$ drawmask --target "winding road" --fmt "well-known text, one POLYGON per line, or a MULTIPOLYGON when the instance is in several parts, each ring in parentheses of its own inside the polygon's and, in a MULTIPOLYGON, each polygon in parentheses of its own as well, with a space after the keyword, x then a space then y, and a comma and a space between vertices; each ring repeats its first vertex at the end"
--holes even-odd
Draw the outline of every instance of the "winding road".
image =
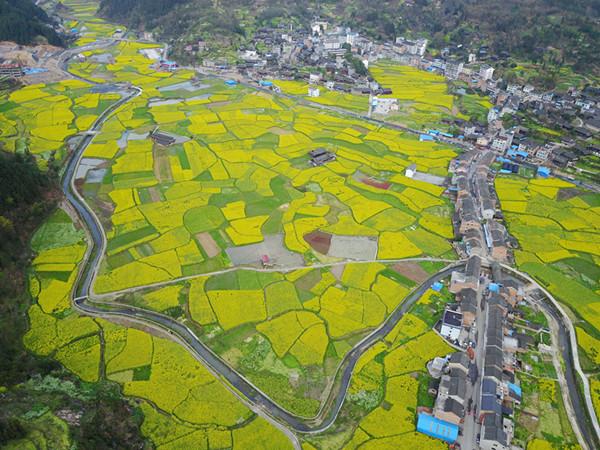
MULTIPOLYGON (((333 424, 344 402, 354 367, 361 355, 379 340, 389 333, 410 308, 432 284, 450 275, 453 270, 464 267, 465 262, 459 261, 432 276, 412 292, 396 310, 375 330, 361 341, 344 357, 337 371, 336 378, 322 409, 317 416, 310 418, 298 417, 280 406, 243 376, 234 370, 205 344, 185 325, 171 318, 155 312, 124 306, 93 302, 93 284, 106 248, 106 235, 97 217, 77 190, 74 183, 77 170, 84 151, 93 140, 95 134, 118 108, 142 93, 141 89, 132 86, 127 94, 102 113, 80 140, 67 164, 62 181, 62 189, 68 202, 75 210, 86 227, 90 242, 75 285, 72 302, 75 309, 84 314, 102 317, 123 317, 147 323, 162 328, 182 342, 201 361, 253 404, 266 412, 271 417, 296 431, 306 433, 315 433, 324 431, 333 424)), ((67 57, 64 61, 65 68, 68 61, 67 57)))
POLYGON ((502 263, 501 266, 502 270, 507 273, 528 283, 542 292, 548 301, 541 300, 536 303, 542 308, 559 324, 556 331, 558 339, 557 346, 565 365, 564 370, 565 381, 569 392, 569 400, 572 405, 577 425, 583 438, 589 449, 600 448, 599 438, 600 434, 600 425, 593 405, 589 381, 582 370, 579 362, 578 349, 575 330, 571 321, 557 300, 548 291, 529 275, 502 263), (580 381, 583 392, 580 392, 580 381))
MULTIPOLYGON (((88 131, 83 134, 66 166, 62 182, 62 189, 66 198, 87 228, 86 232, 90 241, 75 284, 72 302, 75 309, 84 314, 108 318, 122 317, 163 329, 184 345, 214 373, 223 379, 257 409, 276 421, 299 433, 319 433, 329 428, 335 421, 343 405, 356 363, 364 352, 389 333, 404 315, 433 283, 446 277, 453 271, 464 266, 464 262, 459 261, 438 272, 413 291, 397 309, 377 328, 356 345, 342 360, 321 411, 313 419, 296 416, 280 406, 242 375, 233 369, 206 345, 185 325, 171 318, 158 313, 137 308, 94 301, 93 283, 100 266, 106 247, 106 237, 99 220, 75 187, 75 175, 84 151, 93 140, 96 133, 117 109, 142 93, 141 88, 129 87, 125 95, 101 114, 88 131)), ((572 389, 571 398, 578 418, 589 424, 587 417, 592 415, 594 428, 598 432, 596 417, 592 409, 590 414, 590 401, 582 402, 577 389, 576 373, 572 363, 579 367, 577 352, 572 350, 573 339, 565 334, 564 330, 559 345, 567 367, 566 376, 572 389), (585 402, 588 410, 583 407, 585 402)), ((550 312, 571 331, 572 325, 564 313, 558 308, 550 312)), ((404 127, 374 120, 358 113, 343 111, 345 114, 400 129, 404 127)), ((67 50, 61 59, 61 64, 66 69, 69 58, 82 50, 77 51, 67 50)), ((595 442, 596 434, 585 432, 587 442, 595 442)), ((339 113, 339 108, 323 107, 339 113)), ((100 46, 112 45, 108 41, 100 46)), ((589 395, 589 384, 585 392, 589 395)), ((316 106, 310 101, 310 106, 316 106)))
POLYGON ((340 365, 336 377, 335 388, 330 389, 328 397, 323 404, 327 406, 314 418, 305 418, 296 416, 280 406, 255 386, 246 378, 233 369, 206 345, 185 325, 167 316, 155 312, 127 306, 93 302, 86 296, 75 299, 74 303, 77 309, 85 314, 104 317, 126 317, 154 324, 174 335, 188 347, 197 358, 219 375, 254 404, 267 411, 269 415, 296 431, 304 433, 316 433, 324 431, 333 424, 343 404, 355 365, 364 352, 390 332, 404 315, 433 283, 449 276, 452 271, 464 267, 465 262, 458 262, 433 275, 410 294, 402 303, 379 327, 360 342, 345 356, 340 365))

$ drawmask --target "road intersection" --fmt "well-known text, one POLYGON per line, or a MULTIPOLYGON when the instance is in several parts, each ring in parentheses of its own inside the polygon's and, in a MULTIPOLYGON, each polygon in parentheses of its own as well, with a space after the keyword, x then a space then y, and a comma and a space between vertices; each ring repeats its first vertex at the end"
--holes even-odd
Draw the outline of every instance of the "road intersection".
MULTIPOLYGON (((68 162, 62 179, 62 188, 68 202, 77 213, 86 231, 89 245, 78 276, 73 295, 73 307, 81 313, 108 318, 113 317, 124 317, 134 322, 160 328, 187 348, 214 374, 225 381, 229 388, 255 411, 282 429, 298 447, 298 442, 291 430, 302 433, 315 433, 324 431, 333 424, 343 404, 354 367, 362 354, 376 342, 387 334, 409 309, 433 283, 446 277, 453 271, 464 266, 464 261, 459 261, 435 274, 413 291, 395 311, 375 330, 355 346, 346 356, 340 365, 334 382, 319 414, 313 418, 302 418, 292 414, 277 404, 240 374, 235 371, 198 339, 192 331, 184 325, 164 315, 131 307, 98 302, 100 298, 116 295, 123 292, 113 293, 97 296, 93 294, 93 284, 106 249, 106 236, 98 218, 75 187, 74 181, 78 166, 84 152, 104 123, 116 110, 142 93, 140 88, 133 86, 127 88, 122 98, 103 112, 88 131, 83 134, 68 162)), ((503 266, 504 269, 539 287, 551 301, 551 305, 541 301, 541 306, 559 322, 560 349, 566 366, 566 383, 565 398, 572 402, 571 406, 574 413, 570 418, 578 435, 582 444, 593 449, 600 432, 590 396, 589 384, 580 367, 573 325, 554 298, 528 276, 508 266, 503 266), (586 400, 581 401, 577 383, 577 376, 582 380, 586 400)), ((337 108, 307 102, 311 105, 339 113, 374 121, 366 116, 337 108)), ((475 412, 465 427, 465 433, 469 433, 473 443, 477 427, 475 412)), ((69 59, 77 53, 67 49, 61 57, 61 65, 67 72, 69 59)), ((483 334, 486 319, 478 314, 479 334, 483 334)), ((107 41, 91 46, 97 48, 114 45, 114 41, 107 41)), ((397 125, 377 121, 382 125, 405 129, 397 125)), ((261 269, 233 268, 228 270, 259 270, 261 269)), ((472 392, 477 392, 480 383, 476 382, 472 392)), ((140 287, 134 289, 148 288, 154 285, 140 287)), ((172 284, 180 279, 167 282, 172 284)))

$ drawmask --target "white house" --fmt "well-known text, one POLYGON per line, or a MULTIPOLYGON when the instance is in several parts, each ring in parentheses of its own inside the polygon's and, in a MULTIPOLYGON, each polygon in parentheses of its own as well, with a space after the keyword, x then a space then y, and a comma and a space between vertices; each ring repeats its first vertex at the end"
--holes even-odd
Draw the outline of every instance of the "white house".
POLYGON ((327 31, 328 25, 329 25, 327 21, 316 21, 311 24, 311 28, 312 32, 317 34, 320 35, 325 31, 327 31))
POLYGON ((405 176, 408 178, 413 178, 417 171, 416 168, 416 164, 412 164, 406 168, 405 172, 405 176))
POLYGON ((308 96, 311 97, 319 97, 320 95, 320 89, 316 87, 310 86, 308 88, 308 96))
POLYGON ((495 107, 489 109, 487 117, 488 122, 492 122, 498 119, 499 115, 499 110, 495 107))
POLYGON ((462 327, 462 313, 454 311, 447 309, 444 313, 440 334, 451 341, 457 341, 459 337, 462 327))
POLYGON ((320 82, 321 78, 321 74, 317 73, 313 73, 309 74, 309 83, 311 84, 320 82))
POLYGON ((481 79, 486 80, 486 81, 492 79, 494 71, 494 68, 488 65, 482 65, 480 68, 479 74, 481 79))

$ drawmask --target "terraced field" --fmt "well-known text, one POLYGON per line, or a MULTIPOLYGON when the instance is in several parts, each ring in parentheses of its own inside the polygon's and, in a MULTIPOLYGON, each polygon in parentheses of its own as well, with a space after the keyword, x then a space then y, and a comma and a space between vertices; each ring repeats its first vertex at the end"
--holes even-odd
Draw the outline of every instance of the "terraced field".
MULTIPOLYGON (((574 322, 584 370, 595 374, 600 366, 600 322, 597 317, 600 309, 600 195, 581 191, 571 184, 557 179, 539 179, 529 180, 513 177, 499 177, 496 182, 496 187, 509 227, 509 232, 519 240, 520 249, 515 252, 517 265, 544 285, 553 295, 570 309, 570 315, 575 318, 574 322)), ((600 412, 600 380, 594 376, 590 379, 597 411, 600 412)))
POLYGON ((324 105, 340 107, 348 110, 365 114, 367 113, 369 105, 369 99, 368 95, 358 95, 347 93, 334 91, 327 89, 323 86, 319 86, 320 93, 319 97, 308 97, 309 82, 294 80, 277 80, 273 83, 284 93, 302 97, 313 102, 324 105))
POLYGON ((80 316, 71 309, 67 299, 73 284, 76 264, 80 261, 84 249, 82 232, 75 229, 70 218, 60 209, 34 237, 35 248, 39 253, 34 265, 30 280, 30 291, 36 301, 29 311, 31 327, 24 340, 29 350, 42 355, 52 355, 66 367, 85 381, 94 382, 105 373, 108 378, 121 384, 124 393, 144 400, 140 406, 144 416, 143 431, 159 449, 174 449, 192 445, 196 448, 261 448, 267 441, 279 448, 292 448, 286 436, 251 411, 182 347, 168 339, 101 320, 80 316))
MULTIPOLYGON (((402 66, 390 60, 379 60, 369 66, 370 74, 381 87, 392 89, 392 94, 379 96, 383 98, 398 98, 398 110, 385 117, 386 121, 395 122, 417 130, 434 128, 447 130, 448 126, 442 123, 443 119, 461 118, 467 120, 469 115, 486 122, 488 109, 492 106, 487 99, 473 95, 467 95, 457 98, 448 92, 448 84, 443 76, 409 66, 402 66), (461 108, 467 115, 460 113, 461 108)), ((369 95, 347 93, 330 90, 319 84, 320 97, 312 97, 308 96, 309 83, 301 80, 274 80, 274 84, 284 93, 294 95, 318 104, 337 107, 366 115, 369 108, 369 95)))
POLYGON ((65 80, 57 83, 29 85, 12 93, 2 104, 0 111, 0 134, 5 150, 21 152, 27 149, 38 157, 40 167, 45 167, 50 159, 61 160, 66 154, 65 141, 81 131, 86 131, 106 107, 121 97, 118 93, 97 93, 92 85, 78 80, 65 80))
POLYGON ((312 448, 377 449, 396 449, 400 443, 412 449, 444 449, 447 445, 415 432, 415 411, 418 406, 431 406, 433 399, 427 392, 429 379, 425 366, 426 362, 437 356, 445 355, 453 351, 431 328, 444 307, 447 297, 429 290, 385 338, 377 343, 362 356, 356 366, 347 399, 334 426, 324 434, 306 437, 312 448))

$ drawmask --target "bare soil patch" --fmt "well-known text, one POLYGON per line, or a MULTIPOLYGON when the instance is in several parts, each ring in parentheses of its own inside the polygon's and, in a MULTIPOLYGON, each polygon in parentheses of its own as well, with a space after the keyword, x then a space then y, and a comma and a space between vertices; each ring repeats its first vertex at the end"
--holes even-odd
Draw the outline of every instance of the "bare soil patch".
POLYGON ((211 258, 220 254, 221 250, 215 241, 212 237, 208 232, 204 232, 196 234, 196 238, 200 244, 203 248, 209 258, 211 258))
POLYGON ((161 197, 159 192, 157 188, 155 187, 150 187, 148 190, 148 192, 153 202, 159 202, 161 201, 161 197))
POLYGON ((424 282, 430 275, 417 263, 413 262, 404 262, 402 263, 397 263, 392 266, 393 270, 406 277, 418 283, 424 282))
POLYGON ((270 132, 277 135, 286 135, 293 134, 296 132, 292 130, 288 130, 278 127, 272 127, 267 130, 270 132))
POLYGON ((329 251, 331 243, 332 235, 321 231, 314 231, 304 236, 304 240, 316 251, 324 255, 326 255, 329 251))
POLYGON ((161 183, 168 182, 172 182, 172 176, 170 166, 166 149, 155 146, 153 150, 154 164, 153 168, 155 176, 159 181, 161 183))

